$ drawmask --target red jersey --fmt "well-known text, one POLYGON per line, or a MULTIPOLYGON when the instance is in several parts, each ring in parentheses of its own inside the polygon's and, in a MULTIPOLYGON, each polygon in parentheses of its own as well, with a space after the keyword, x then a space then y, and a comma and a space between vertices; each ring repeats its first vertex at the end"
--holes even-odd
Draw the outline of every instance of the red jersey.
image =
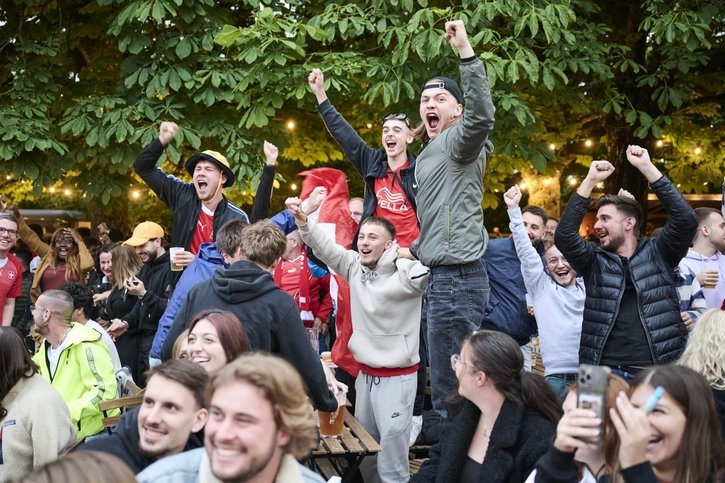
POLYGON ((197 254, 200 248, 201 244, 213 241, 213 226, 214 218, 213 213, 210 212, 202 205, 189 249, 189 251, 195 255, 197 254))
POLYGON ((386 177, 376 179, 374 187, 377 203, 373 215, 386 218, 395 226, 397 243, 402 247, 409 248, 414 240, 419 237, 419 229, 417 216, 403 189, 399 171, 409 166, 407 162, 396 171, 388 169, 386 177))
MULTIPOLYGON (((8 254, 5 264, 0 269, 0 307, 4 307, 5 302, 9 298, 16 298, 21 295, 22 277, 22 266, 19 260, 12 254, 8 254)), ((0 320, 0 325, 2 325, 2 320, 0 320)))

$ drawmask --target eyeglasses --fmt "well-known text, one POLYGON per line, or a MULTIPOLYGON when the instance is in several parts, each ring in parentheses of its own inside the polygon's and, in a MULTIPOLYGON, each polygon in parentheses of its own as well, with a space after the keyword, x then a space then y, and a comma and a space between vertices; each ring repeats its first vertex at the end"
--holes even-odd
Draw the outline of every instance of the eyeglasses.
POLYGON ((383 123, 388 122, 386 121, 393 120, 404 121, 407 127, 411 127, 411 122, 408 116, 404 113, 396 113, 392 114, 389 114, 383 117, 382 122, 383 123))
POLYGON ((457 370, 457 366, 460 364, 461 365, 473 367, 475 368, 476 367, 466 362, 461 358, 460 354, 453 354, 450 359, 451 361, 451 366, 454 372, 457 370))
POLYGON ((0 227, 0 235, 6 234, 10 236, 16 236, 18 232, 17 230, 4 228, 0 227))
POLYGON ((557 266, 560 262, 564 265, 568 265, 568 261, 565 258, 561 257, 555 257, 557 258, 552 258, 547 260, 546 262, 548 265, 557 266))

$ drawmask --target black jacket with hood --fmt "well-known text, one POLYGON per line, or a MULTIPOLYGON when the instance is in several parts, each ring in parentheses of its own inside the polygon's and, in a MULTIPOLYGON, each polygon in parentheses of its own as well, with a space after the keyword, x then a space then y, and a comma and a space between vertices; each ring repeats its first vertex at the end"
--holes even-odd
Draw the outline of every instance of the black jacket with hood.
POLYGON ((209 309, 227 310, 235 314, 241 322, 249 341, 250 349, 274 353, 284 358, 298 370, 307 386, 314 406, 319 410, 332 411, 337 408, 337 402, 328 388, 319 357, 312 348, 299 315, 299 309, 293 298, 276 285, 271 274, 250 261, 243 260, 232 264, 228 270, 217 268, 211 278, 194 286, 180 309, 165 341, 162 352, 162 359, 170 359, 175 340, 190 324, 196 314, 209 309))

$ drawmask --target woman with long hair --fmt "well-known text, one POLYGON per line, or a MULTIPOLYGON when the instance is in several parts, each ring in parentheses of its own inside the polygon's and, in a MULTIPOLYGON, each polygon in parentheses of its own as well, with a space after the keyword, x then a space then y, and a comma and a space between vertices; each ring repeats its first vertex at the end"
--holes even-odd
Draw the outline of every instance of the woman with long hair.
POLYGON ((509 483, 524 482, 532 471, 536 462, 548 449, 556 433, 556 424, 561 414, 561 408, 556 396, 542 376, 523 371, 524 360, 519 345, 509 336, 498 331, 479 330, 467 337, 462 344, 461 353, 452 356, 451 362, 459 383, 458 391, 459 399, 449 423, 439 442, 431 451, 431 457, 410 481, 417 482, 465 482, 509 483))
POLYGON ((678 364, 688 367, 703 375, 712 389, 716 406, 720 421, 721 433, 725 440, 725 311, 717 309, 710 309, 700 316, 688 339, 687 345, 680 359, 678 364))
MULTIPOLYGON (((143 264, 133 247, 118 245, 111 250, 112 265, 111 270, 112 289, 100 314, 100 319, 110 322, 125 317, 133 308, 138 298, 128 293, 124 286, 124 281, 129 278, 134 277, 138 274, 143 264)), ((116 345, 122 365, 130 368, 134 381, 142 381, 142 373, 146 366, 139 363, 138 358, 140 343, 140 333, 132 330, 116 335, 109 330, 110 335, 115 336, 116 345)))
POLYGON ((616 408, 609 410, 619 438, 618 462, 611 480, 614 483, 663 483, 667 482, 688 483, 710 482, 725 463, 725 452, 711 389, 702 375, 684 366, 670 364, 651 367, 640 372, 633 380, 629 398, 622 394, 617 398, 616 408), (656 389, 661 387, 665 392, 650 412, 647 403, 656 389))
POLYGON ((76 230, 69 228, 59 228, 53 233, 50 244, 46 244, 25 222, 17 209, 13 209, 18 221, 18 235, 26 245, 42 259, 34 274, 30 292, 30 296, 33 304, 43 291, 58 288, 62 285, 69 282, 78 282, 85 283, 86 276, 94 266, 94 261, 81 236, 76 230))
POLYGON ((201 365, 210 374, 217 371, 243 353, 249 351, 248 339, 240 321, 233 313, 226 311, 213 309, 202 312, 195 316, 189 327, 188 344, 186 351, 190 360, 201 365))
POLYGON ((578 386, 577 382, 571 385, 562 406, 564 413, 558 424, 556 437, 547 454, 536 463, 536 472, 530 476, 527 482, 548 483, 558 482, 583 483, 594 483, 607 475, 611 475, 617 458, 618 436, 611 419, 608 415, 609 409, 614 407, 619 394, 628 391, 629 386, 625 380, 615 375, 608 375, 607 389, 604 399, 604 425, 600 424, 593 411, 577 408, 578 386), (583 440, 601 437, 602 444, 598 445, 588 443, 583 440), (603 435, 598 434, 603 427, 603 435))
POLYGON ((112 286, 111 291, 107 298, 105 306, 100 314, 100 318, 106 321, 110 321, 116 318, 121 318, 128 314, 135 304, 137 297, 126 293, 124 286, 124 281, 129 278, 137 276, 143 264, 136 252, 134 248, 123 245, 117 245, 111 249, 111 272, 110 279, 112 286))
POLYGON ((1 447, 0 481, 10 481, 24 476, 45 463, 55 460, 63 449, 75 441, 75 432, 66 403, 55 389, 38 374, 19 332, 14 327, 0 327, 0 409, 1 447))

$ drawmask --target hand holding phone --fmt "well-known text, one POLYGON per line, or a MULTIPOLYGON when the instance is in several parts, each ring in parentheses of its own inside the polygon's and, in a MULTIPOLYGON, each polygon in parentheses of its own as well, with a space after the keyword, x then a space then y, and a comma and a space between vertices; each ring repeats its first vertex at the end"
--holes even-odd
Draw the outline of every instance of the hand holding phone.
POLYGON ((600 445, 603 441, 602 437, 604 429, 605 405, 608 382, 608 378, 611 372, 609 368, 605 366, 598 366, 583 364, 579 366, 578 377, 578 387, 577 408, 592 410, 600 421, 598 437, 582 437, 581 440, 590 444, 600 445))

